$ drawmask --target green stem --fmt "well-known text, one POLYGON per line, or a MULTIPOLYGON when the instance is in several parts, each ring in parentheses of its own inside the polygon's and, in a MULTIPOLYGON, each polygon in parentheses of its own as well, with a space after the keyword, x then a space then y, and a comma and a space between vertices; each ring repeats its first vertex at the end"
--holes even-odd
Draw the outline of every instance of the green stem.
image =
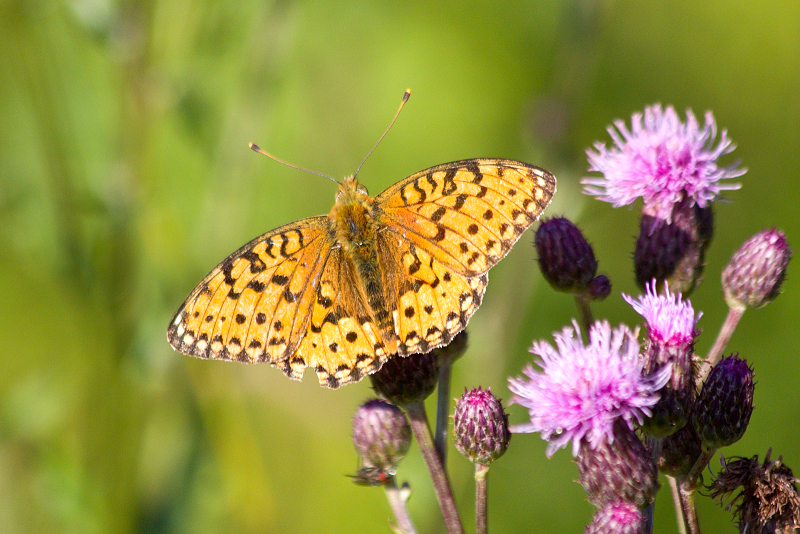
POLYGON ((694 489, 686 489, 683 484, 680 484, 680 493, 679 493, 682 512, 684 518, 685 526, 690 534, 701 534, 694 497, 694 489))
POLYGON ((593 316, 590 305, 590 301, 586 293, 581 293, 579 294, 575 294, 574 297, 581 319, 581 327, 586 336, 588 336, 589 329, 593 323, 593 316))
POLYGON ((678 531, 679 534, 686 534, 686 525, 682 507, 680 493, 676 479, 671 476, 667 476, 669 483, 675 509, 678 531))
POLYGON ((440 457, 434 445, 423 403, 419 401, 415 401, 404 406, 410 421, 411 428, 432 478, 435 490, 448 533, 453 534, 463 534, 464 530, 459 517, 448 478, 440 457))
POLYGON ((440 456, 443 467, 446 467, 447 433, 449 424, 450 408, 449 410, 450 395, 451 369, 452 363, 449 358, 440 358, 440 367, 438 376, 437 397, 437 410, 435 434, 435 447, 440 456))
POLYGON ((729 308, 729 312, 714 344, 705 360, 702 364, 697 381, 697 385, 701 385, 704 381, 711 369, 719 360, 746 308, 729 308))
POLYGON ((489 465, 485 465, 476 463, 475 468, 476 494, 476 534, 487 534, 487 517, 488 495, 488 479, 489 465))
POLYGON ((678 484, 681 507, 686 527, 690 534, 701 534, 694 497, 695 491, 701 484, 699 483, 702 471, 714 455, 717 449, 707 451, 703 451, 693 466, 687 474, 678 478, 678 484))
POLYGON ((408 512, 407 505, 408 499, 410 495, 410 491, 407 486, 398 489, 395 481, 395 477, 392 476, 390 480, 384 487, 388 501, 397 521, 397 526, 392 528, 398 532, 405 534, 418 534, 408 512))

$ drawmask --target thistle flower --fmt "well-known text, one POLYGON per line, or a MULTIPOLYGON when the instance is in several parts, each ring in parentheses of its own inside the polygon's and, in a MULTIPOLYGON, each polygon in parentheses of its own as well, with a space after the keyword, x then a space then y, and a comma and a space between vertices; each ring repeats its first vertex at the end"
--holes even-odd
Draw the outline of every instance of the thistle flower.
POLYGON ((454 418, 455 448, 474 463, 487 465, 504 454, 507 449, 511 437, 508 424, 508 418, 499 399, 492 394, 490 389, 483 391, 480 387, 467 392, 457 401, 454 418))
POLYGON ((644 288, 648 282, 654 279, 660 283, 667 282, 679 293, 688 294, 693 291, 700 280, 705 263, 705 253, 713 234, 713 211, 711 205, 702 208, 685 199, 673 205, 670 220, 664 219, 655 215, 661 208, 657 205, 644 205, 634 255, 634 270, 636 280, 639 286, 644 288))
POLYGON ((587 150, 590 166, 589 170, 603 173, 603 178, 588 177, 581 181, 586 185, 584 193, 595 196, 618 207, 631 204, 637 197, 642 197, 646 206, 655 206, 650 215, 672 222, 673 205, 687 199, 691 206, 707 207, 724 190, 739 189, 739 184, 721 183, 721 180, 742 176, 747 170, 737 168, 738 164, 725 167, 718 167, 717 159, 735 148, 724 129, 716 147, 717 128, 713 115, 708 111, 705 116, 705 126, 701 129, 692 111, 688 109, 686 123, 682 123, 674 108, 669 105, 665 110, 658 104, 633 115, 629 131, 624 121, 618 120, 607 129, 615 145, 609 149, 601 142, 595 143, 594 150, 587 150))
POLYGON ((614 443, 614 422, 619 420, 632 429, 635 420, 641 424, 644 418, 651 415, 650 409, 658 400, 657 392, 669 379, 669 372, 661 371, 649 377, 643 377, 637 337, 625 324, 612 331, 608 322, 596 322, 589 331, 589 345, 583 345, 577 323, 573 321, 573 328, 566 327, 559 333, 554 333, 557 348, 544 341, 535 342, 530 351, 541 356, 538 372, 529 364, 523 371, 527 378, 509 378, 509 388, 513 395, 511 402, 528 408, 530 422, 512 427, 512 432, 539 432, 549 443, 547 450, 548 457, 572 441, 572 455, 576 457, 584 440, 594 449, 603 441, 614 443))
POLYGON ((731 308, 759 308, 774 300, 779 293, 791 255, 784 233, 773 229, 760 232, 746 241, 734 255, 722 273, 722 283, 726 301, 731 308))
POLYGON ((692 360, 694 345, 694 340, 697 335, 696 325, 702 314, 694 312, 690 301, 682 299, 680 294, 670 293, 668 285, 664 286, 664 295, 658 295, 656 291, 657 284, 654 280, 646 289, 646 294, 637 300, 627 295, 622 296, 646 321, 648 329, 648 337, 643 354, 644 360, 644 375, 650 375, 666 367, 670 368, 670 380, 666 387, 661 390, 661 400, 652 408, 653 414, 643 425, 643 430, 656 437, 663 438, 676 431, 686 424, 693 403, 694 381, 692 360))
POLYGON ((385 362, 381 369, 369 377, 376 393, 393 404, 404 406, 412 402, 421 402, 431 394, 436 387, 439 369, 439 364, 436 351, 440 348, 425 354, 413 354, 406 357, 394 357, 385 362))
POLYGON ((646 528, 646 518, 643 512, 634 504, 624 500, 618 500, 607 504, 598 510, 594 515, 591 523, 585 531, 585 534, 644 534, 648 532, 646 528))
POLYGON ((686 424, 680 429, 664 438, 657 450, 656 462, 659 470, 663 474, 675 477, 688 474, 702 453, 701 442, 692 424, 686 424))

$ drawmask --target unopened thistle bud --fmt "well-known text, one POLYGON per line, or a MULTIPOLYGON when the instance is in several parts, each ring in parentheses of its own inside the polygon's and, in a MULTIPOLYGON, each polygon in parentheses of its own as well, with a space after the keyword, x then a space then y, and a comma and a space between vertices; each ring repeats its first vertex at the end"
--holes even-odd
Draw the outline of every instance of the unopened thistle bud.
POLYGON ((393 475, 399 462, 409 450, 411 439, 411 430, 404 414, 398 407, 378 399, 374 399, 366 402, 358 409, 353 421, 353 441, 357 452, 362 461, 362 467, 355 481, 372 485, 376 485, 385 481, 387 476, 393 475))
POLYGON ((757 455, 751 458, 735 457, 727 459, 721 458, 724 468, 709 487, 712 498, 722 503, 731 494, 740 488, 740 492, 732 500, 728 507, 736 502, 735 514, 738 520, 740 532, 765 533, 796 533, 800 526, 800 495, 791 469, 783 464, 782 457, 775 461, 770 461, 771 449, 767 454, 763 464, 759 463, 757 455))
POLYGON ((508 422, 508 418, 499 399, 492 394, 490 389, 483 391, 480 387, 466 393, 457 401, 454 418, 455 448, 474 463, 488 465, 504 454, 507 449, 511 437, 508 422))
POLYGON ((645 534, 648 532, 646 528, 646 515, 634 504, 624 500, 618 500, 607 504, 598 510, 594 515, 591 523, 585 531, 585 534, 645 534))
POLYGON ((746 360, 738 358, 737 354, 730 357, 722 359, 710 372, 695 403, 692 422, 701 441, 704 451, 711 451, 734 443, 742 437, 748 425, 753 409, 754 386, 753 371, 747 364, 746 360))
POLYGON ((396 356, 385 362, 381 369, 370 376, 371 382, 374 389, 379 395, 393 404, 404 406, 412 402, 421 402, 433 392, 436 386, 438 378, 439 366, 437 351, 443 349, 437 349, 425 354, 413 354, 406 357, 396 356))
POLYGON ((726 302, 732 308, 759 308, 774 300, 779 293, 792 252, 788 247, 785 235, 780 231, 773 229, 760 232, 745 242, 739 250, 735 253, 722 273, 722 283, 726 302))
POLYGON ((544 277, 555 290, 573 293, 584 293, 596 299, 605 298, 610 290, 610 283, 606 277, 595 285, 592 292, 591 284, 595 278, 598 264, 591 246, 577 227, 566 218, 554 218, 542 222, 535 235, 535 245, 539 258, 539 264, 544 277), (609 286, 607 292, 604 288, 605 284, 609 286))
POLYGON ((692 424, 687 424, 674 433, 664 438, 661 443, 656 460, 659 470, 663 474, 675 477, 688 474, 695 463, 700 457, 702 449, 700 440, 692 424))

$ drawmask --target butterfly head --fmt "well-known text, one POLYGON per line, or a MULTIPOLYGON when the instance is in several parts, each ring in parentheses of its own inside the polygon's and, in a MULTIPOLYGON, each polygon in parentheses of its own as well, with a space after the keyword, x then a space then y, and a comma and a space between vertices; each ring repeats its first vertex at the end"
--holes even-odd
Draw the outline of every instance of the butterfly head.
POLYGON ((337 204, 341 204, 362 203, 366 202, 371 205, 373 199, 369 195, 367 188, 358 182, 354 175, 351 175, 344 178, 340 184, 335 199, 337 204))

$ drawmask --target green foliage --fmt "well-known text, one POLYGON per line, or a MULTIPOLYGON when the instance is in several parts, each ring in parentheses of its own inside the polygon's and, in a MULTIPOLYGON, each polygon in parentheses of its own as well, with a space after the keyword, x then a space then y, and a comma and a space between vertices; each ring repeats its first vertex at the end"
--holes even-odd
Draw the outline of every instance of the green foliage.
MULTIPOLYGON (((356 486, 343 476, 357 470, 349 434, 352 414, 369 392, 367 381, 336 391, 321 390, 314 376, 299 384, 268 367, 201 361, 172 352, 165 339, 166 323, 204 273, 250 238, 281 224, 330 210, 335 189, 330 182, 279 165, 246 149, 250 140, 290 162, 336 176, 352 173, 392 116, 406 87, 414 94, 398 122, 358 175, 373 193, 426 166, 469 157, 509 157, 547 167, 559 177, 559 190, 546 216, 565 214, 578 222, 595 247, 601 271, 615 283, 612 295, 595 309, 596 316, 634 324, 637 318, 618 293, 637 294, 630 263, 638 223, 635 211, 617 210, 580 194, 579 180, 586 172, 585 148, 596 140, 608 141, 605 125, 657 101, 701 114, 709 108, 738 145, 735 155, 750 169, 730 204, 716 204, 716 228, 703 283, 690 299, 703 314, 699 352, 707 351, 726 313, 718 275, 740 243, 761 229, 778 225, 794 244, 800 243, 800 223, 795 215, 800 165, 800 58, 799 3, 583 2, 380 2, 138 2, 30 0, 0 4, 0 426, 0 522, 5 532, 193 532, 385 532, 390 512, 381 491, 356 486)), ((575 314, 572 300, 547 288, 524 241, 494 270, 484 303, 470 324, 471 350, 454 366, 454 390, 480 385, 507 399, 505 378, 521 369, 530 342, 561 328, 575 314)), ((769 446, 797 471, 800 457, 795 421, 799 420, 797 342, 790 342, 800 318, 792 264, 783 295, 765 309, 747 313, 730 344, 756 369, 756 410, 744 439, 723 453, 763 456, 769 446)), ((489 527, 500 532, 582 531, 592 514, 566 452, 546 461, 542 441, 520 435, 493 469, 489 527)), ((444 531, 419 453, 413 448, 398 474, 412 483, 411 512, 421 532, 444 531)), ((471 515, 471 465, 453 454, 450 459, 454 491, 465 516, 471 515)), ((701 499, 701 522, 711 533, 728 527, 729 515, 701 499)), ((668 491, 660 492, 655 532, 674 532, 668 491)), ((512 424, 524 415, 511 409, 512 424)))

